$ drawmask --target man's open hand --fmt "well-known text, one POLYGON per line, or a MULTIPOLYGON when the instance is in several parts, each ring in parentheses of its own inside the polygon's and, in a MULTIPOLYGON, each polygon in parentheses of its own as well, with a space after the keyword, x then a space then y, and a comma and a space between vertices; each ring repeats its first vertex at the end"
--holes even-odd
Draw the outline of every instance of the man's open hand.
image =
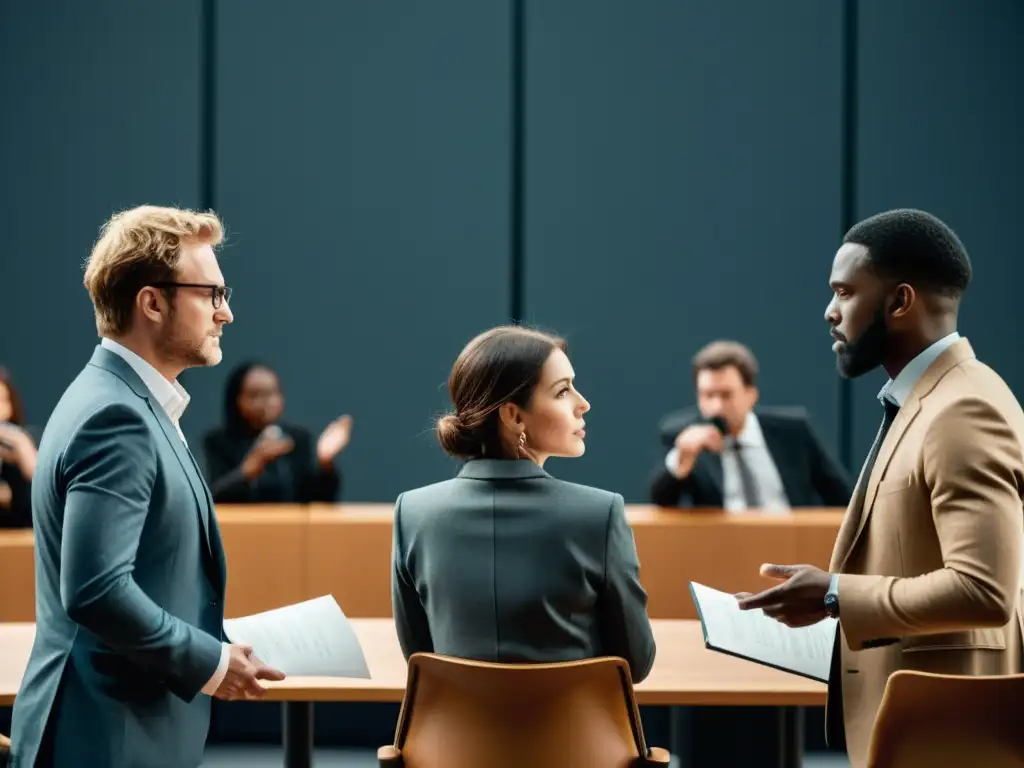
POLYGON ((250 646, 232 643, 229 647, 229 665, 225 676, 215 694, 217 698, 229 700, 262 698, 267 690, 260 684, 258 680, 285 680, 284 673, 266 665, 254 655, 250 646))
POLYGON ((763 564, 760 570, 761 575, 783 582, 757 594, 741 593, 736 595, 741 610, 762 609, 766 615, 790 627, 802 627, 816 623, 826 617, 824 599, 830 585, 831 575, 811 565, 783 565, 763 564))

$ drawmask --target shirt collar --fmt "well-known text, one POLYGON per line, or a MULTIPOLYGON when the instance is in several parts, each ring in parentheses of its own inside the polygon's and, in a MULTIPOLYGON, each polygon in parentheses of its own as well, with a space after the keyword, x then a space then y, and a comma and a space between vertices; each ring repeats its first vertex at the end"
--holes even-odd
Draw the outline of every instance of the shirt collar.
POLYGON ((920 353, 905 366, 895 378, 887 381, 878 394, 878 399, 883 402, 887 399, 902 407, 919 379, 934 361, 947 349, 960 339, 959 333, 955 331, 935 342, 920 353))
POLYGON ((141 379, 174 424, 178 423, 190 401, 190 396, 177 381, 170 382, 147 361, 131 350, 111 339, 103 337, 100 345, 125 360, 141 379))
POLYGON ((764 436, 758 419, 755 413, 751 410, 746 418, 742 429, 736 439, 737 443, 745 447, 763 447, 765 444, 764 436))

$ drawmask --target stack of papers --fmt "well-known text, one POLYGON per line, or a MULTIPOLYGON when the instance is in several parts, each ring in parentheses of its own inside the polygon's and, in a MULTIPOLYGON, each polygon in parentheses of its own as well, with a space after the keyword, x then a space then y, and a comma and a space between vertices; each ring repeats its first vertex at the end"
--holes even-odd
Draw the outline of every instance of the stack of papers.
POLYGON ((288 676, 320 676, 369 679, 370 675, 361 646, 351 625, 332 595, 327 595, 304 602, 240 618, 225 620, 223 628, 230 642, 251 646, 255 655, 266 664, 283 672, 288 676))
POLYGON ((702 626, 705 643, 707 648, 822 682, 828 682, 838 620, 828 618, 808 627, 790 628, 767 616, 759 609, 742 611, 734 595, 718 591, 691 581, 690 588, 702 626))

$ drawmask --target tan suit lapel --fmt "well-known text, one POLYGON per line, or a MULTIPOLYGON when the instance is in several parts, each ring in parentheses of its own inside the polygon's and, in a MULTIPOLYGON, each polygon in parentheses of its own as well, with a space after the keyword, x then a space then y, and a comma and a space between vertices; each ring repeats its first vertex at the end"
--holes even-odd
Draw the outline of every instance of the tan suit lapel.
POLYGON ((881 478, 908 428, 920 410, 920 400, 912 394, 901 408, 881 446, 870 477, 866 481, 866 487, 860 513, 857 517, 856 527, 848 546, 842 557, 840 567, 843 567, 859 537, 864 529, 871 514, 881 478))
POLYGON ((866 481, 864 477, 864 467, 863 465, 852 497, 841 524, 834 546, 829 568, 830 573, 840 572, 847 555, 852 548, 852 544, 859 525, 862 512, 865 493, 864 485, 866 481))
POLYGON ((883 442, 869 478, 863 477, 863 468, 852 500, 838 534, 830 565, 830 572, 841 572, 868 520, 871 514, 881 478, 907 430, 921 409, 921 400, 928 395, 948 372, 965 360, 975 358, 974 351, 964 337, 956 342, 932 363, 914 386, 889 430, 883 442))

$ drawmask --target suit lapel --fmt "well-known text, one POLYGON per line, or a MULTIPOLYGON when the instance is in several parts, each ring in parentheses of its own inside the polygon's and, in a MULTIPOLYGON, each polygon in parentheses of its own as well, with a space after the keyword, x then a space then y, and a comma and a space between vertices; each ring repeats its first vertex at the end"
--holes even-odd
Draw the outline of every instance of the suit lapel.
POLYGON ((196 505, 196 511, 202 532, 205 552, 204 565, 212 584, 223 587, 226 571, 226 565, 213 511, 214 507, 212 498, 196 462, 163 408, 154 399, 152 393, 130 364, 119 355, 101 346, 97 346, 89 363, 115 374, 130 387, 136 395, 145 400, 150 411, 154 416, 188 480, 196 505), (215 569, 212 573, 210 567, 215 569))
POLYGON ((195 476, 202 488, 206 501, 206 515, 205 520, 207 524, 206 533, 209 553, 213 562, 217 567, 217 577, 213 582, 223 590, 226 583, 226 563, 216 515, 215 505, 212 495, 192 452, 188 447, 184 446, 187 454, 195 471, 195 476))
MULTIPOLYGON (((208 556, 205 560, 208 564, 213 565, 213 551, 210 532, 212 521, 212 504, 205 485, 189 450, 162 408, 152 403, 151 399, 147 397, 149 408, 156 418, 172 450, 189 482, 196 504, 196 511, 199 518, 202 532, 205 552, 208 556)), ((221 583, 221 574, 208 572, 211 582, 216 585, 221 583)))
POLYGON ((226 560, 215 512, 215 507, 212 506, 212 498, 211 500, 211 510, 214 510, 211 514, 209 520, 209 542, 211 557, 216 569, 216 575, 212 582, 219 590, 222 596, 226 588, 226 573, 227 567, 226 560))
MULTIPOLYGON (((870 476, 866 478, 862 475, 858 483, 858 491, 855 495, 861 502, 850 522, 853 533, 841 557, 840 567, 845 566, 845 562, 866 525, 872 512, 880 481, 885 471, 908 428, 920 411, 920 400, 912 396, 901 408, 881 446, 870 476)), ((842 527, 847 527, 845 519, 842 527)))
POLYGON ((703 464, 705 471, 715 493, 720 500, 720 505, 724 506, 724 475, 722 459, 721 455, 712 453, 704 452, 697 461, 703 464))
POLYGON ((793 446, 787 443, 784 430, 780 430, 776 421, 759 413, 758 418, 767 449, 774 465, 779 474, 785 493, 791 505, 796 506, 802 506, 806 501, 805 494, 801 490, 806 487, 806 473, 798 462, 784 460, 793 452, 793 446))
POLYGON ((830 562, 829 571, 833 573, 839 572, 848 554, 852 549, 852 543, 860 521, 864 498, 865 489, 864 466, 862 466, 855 488, 841 524, 836 540, 830 562))

